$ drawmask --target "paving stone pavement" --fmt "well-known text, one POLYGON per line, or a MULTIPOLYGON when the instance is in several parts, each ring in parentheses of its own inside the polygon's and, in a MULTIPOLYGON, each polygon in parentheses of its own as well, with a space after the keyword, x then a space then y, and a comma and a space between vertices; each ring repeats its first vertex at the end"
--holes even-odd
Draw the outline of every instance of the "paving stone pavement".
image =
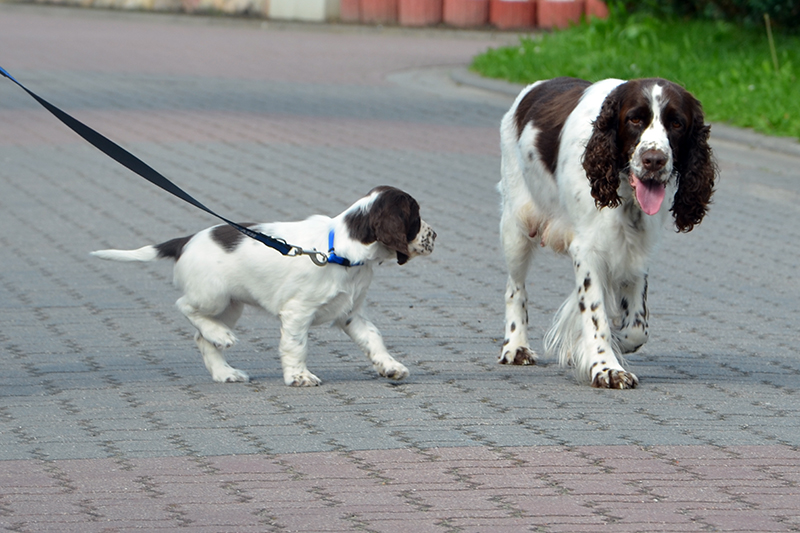
MULTIPOLYGON (((732 133, 713 136, 722 176, 710 216, 690 235, 667 232, 651 273, 652 340, 628 361, 642 382, 636 391, 607 391, 581 386, 552 360, 522 368, 496 365, 502 334, 504 273, 498 242, 499 121, 511 98, 451 82, 447 74, 484 48, 515 41, 509 34, 260 23, 256 21, 104 12, 0 4, 0 64, 30 88, 124 145, 214 209, 241 220, 293 220, 317 213, 336 214, 376 184, 393 184, 413 193, 439 236, 433 256, 378 269, 370 293, 370 312, 391 350, 412 372, 404 383, 377 378, 358 348, 337 331, 322 326, 313 332, 309 367, 325 381, 318 388, 296 389, 283 386, 277 353, 278 321, 258 312, 245 313, 230 360, 255 378, 248 384, 213 384, 196 351, 190 327, 175 309, 170 264, 119 264, 93 260, 87 252, 104 247, 136 247, 191 233, 217 222, 125 170, 77 138, 10 81, 0 79, 0 422, 0 527, 7 531, 112 532, 138 530, 236 531, 509 532, 797 531, 800 527, 800 362, 798 358, 800 157, 732 133)), ((532 335, 540 339, 571 285, 569 260, 543 252, 530 279, 532 335)))

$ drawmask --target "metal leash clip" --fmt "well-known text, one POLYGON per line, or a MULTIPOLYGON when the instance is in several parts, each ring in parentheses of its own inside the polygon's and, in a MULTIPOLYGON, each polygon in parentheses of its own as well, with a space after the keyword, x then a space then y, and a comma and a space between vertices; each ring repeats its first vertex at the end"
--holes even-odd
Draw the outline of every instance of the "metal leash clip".
POLYGON ((308 255, 312 262, 318 266, 325 266, 328 262, 328 256, 323 252, 321 252, 315 249, 311 250, 305 250, 297 246, 291 246, 291 248, 286 255, 290 257, 294 257, 304 255, 308 255))

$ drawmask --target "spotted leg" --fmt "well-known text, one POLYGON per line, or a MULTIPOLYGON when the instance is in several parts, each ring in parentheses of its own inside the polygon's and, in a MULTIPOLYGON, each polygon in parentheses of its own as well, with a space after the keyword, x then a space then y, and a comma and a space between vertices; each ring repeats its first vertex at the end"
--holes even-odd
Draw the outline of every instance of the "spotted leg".
POLYGON ((648 339, 648 325, 649 313, 647 307, 647 274, 643 274, 632 283, 624 283, 620 290, 619 301, 619 327, 612 332, 616 345, 622 354, 636 352, 648 339))
POLYGON ((618 388, 622 389, 633 388, 638 385, 638 378, 623 368, 615 354, 612 344, 611 330, 605 304, 605 289, 601 281, 607 279, 603 260, 592 253, 581 254, 579 246, 573 246, 570 251, 573 255, 577 288, 576 294, 581 333, 572 356, 572 362, 581 378, 588 378, 594 388, 618 388))
POLYGON ((499 362, 501 364, 528 365, 535 364, 537 355, 530 349, 527 328, 528 324, 527 293, 525 286, 526 278, 535 247, 535 242, 521 226, 516 213, 507 211, 504 205, 504 211, 501 222, 501 237, 507 268, 509 274, 505 294, 505 334, 499 362))

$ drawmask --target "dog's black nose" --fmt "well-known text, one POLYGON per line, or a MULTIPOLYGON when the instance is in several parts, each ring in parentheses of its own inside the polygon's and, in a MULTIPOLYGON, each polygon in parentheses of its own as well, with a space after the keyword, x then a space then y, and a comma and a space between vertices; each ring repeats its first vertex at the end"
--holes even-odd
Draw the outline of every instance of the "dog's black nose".
POLYGON ((647 150, 642 156, 642 163, 645 169, 646 170, 652 172, 661 170, 667 164, 667 155, 658 150, 647 150))

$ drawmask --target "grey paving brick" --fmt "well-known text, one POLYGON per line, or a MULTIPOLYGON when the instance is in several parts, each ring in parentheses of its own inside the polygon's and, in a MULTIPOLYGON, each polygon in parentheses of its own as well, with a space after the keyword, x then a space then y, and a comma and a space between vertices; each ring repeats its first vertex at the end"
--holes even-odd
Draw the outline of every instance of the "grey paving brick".
MULTIPOLYGON (((0 528, 22 531, 168 530, 183 526, 196 531, 601 531, 793 530, 800 524, 793 488, 800 481, 797 331, 799 286, 793 274, 796 262, 798 156, 714 124, 713 142, 723 174, 711 213, 697 230, 683 236, 668 232, 650 274, 652 341, 628 360, 642 381, 634 391, 598 391, 580 385, 547 357, 533 368, 496 366, 502 334, 504 272, 498 238, 499 121, 511 97, 451 83, 448 72, 488 46, 517 42, 513 34, 268 24, 258 21, 151 15, 0 4, 0 47, 4 66, 31 88, 135 152, 212 207, 240 220, 290 220, 317 213, 336 214, 377 184, 392 184, 411 191, 439 235, 432 257, 376 270, 368 308, 392 352, 412 370, 408 381, 397 385, 377 377, 359 350, 340 332, 323 327, 313 332, 309 365, 325 382, 318 388, 298 390, 283 386, 277 351, 279 328, 276 319, 252 311, 244 316, 230 360, 254 377, 250 384, 213 384, 196 352, 189 324, 176 312, 169 264, 127 265, 96 262, 87 252, 102 247, 132 247, 189 234, 217 222, 124 170, 75 136, 8 80, 0 80, 0 353, 5 378, 0 389, 0 528)), ((532 337, 535 348, 571 285, 568 260, 542 252, 530 277, 532 337)))

